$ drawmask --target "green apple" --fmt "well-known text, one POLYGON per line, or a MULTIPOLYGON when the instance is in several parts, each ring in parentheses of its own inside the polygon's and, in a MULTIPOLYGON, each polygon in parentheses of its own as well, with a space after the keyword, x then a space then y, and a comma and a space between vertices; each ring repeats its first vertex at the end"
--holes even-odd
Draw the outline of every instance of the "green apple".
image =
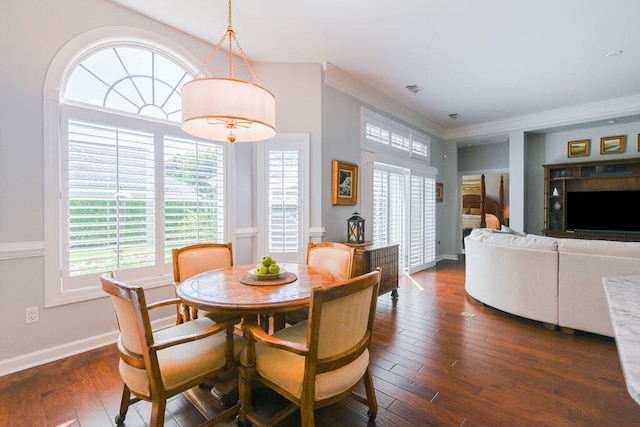
POLYGON ((267 255, 266 255, 262 257, 261 261, 262 265, 268 266, 267 267, 273 263, 273 261, 271 257, 267 255))
POLYGON ((280 266, 274 263, 275 264, 271 264, 268 268, 269 274, 279 274, 280 270, 280 266))
POLYGON ((261 266, 256 269, 256 275, 265 275, 269 273, 269 269, 268 267, 264 265, 259 265, 261 266))

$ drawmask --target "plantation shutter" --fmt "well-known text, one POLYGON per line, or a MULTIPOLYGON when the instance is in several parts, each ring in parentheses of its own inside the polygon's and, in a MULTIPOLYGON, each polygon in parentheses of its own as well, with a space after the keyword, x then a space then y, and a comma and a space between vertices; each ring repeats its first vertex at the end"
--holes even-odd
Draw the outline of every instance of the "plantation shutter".
POLYGON ((411 207, 410 212, 409 273, 413 273, 422 270, 431 266, 435 263, 435 181, 434 179, 416 175, 411 175, 410 204, 411 207))
POLYGON ((408 207, 406 191, 406 169, 379 163, 374 163, 373 186, 373 241, 377 244, 399 244, 399 272, 404 271, 406 264, 405 260, 406 250, 406 222, 405 217, 408 211, 408 207))
POLYGON ((68 240, 68 257, 63 264, 63 278, 107 271, 149 266, 155 263, 154 143, 152 133, 75 120, 68 120, 68 198, 67 203, 69 227, 68 240))
POLYGON ((301 242, 302 233, 300 217, 301 213, 301 184, 300 151, 296 149, 269 149, 267 156, 267 174, 268 178, 267 189, 268 196, 266 202, 268 214, 267 233, 268 239, 267 244, 269 253, 274 259, 283 260, 297 260, 286 254, 293 254, 297 255, 301 247, 301 242))
POLYGON ((171 262, 171 249, 198 243, 224 243, 225 197, 225 173, 224 150, 222 143, 206 142, 170 137, 164 137, 164 188, 165 258, 166 262, 171 262))

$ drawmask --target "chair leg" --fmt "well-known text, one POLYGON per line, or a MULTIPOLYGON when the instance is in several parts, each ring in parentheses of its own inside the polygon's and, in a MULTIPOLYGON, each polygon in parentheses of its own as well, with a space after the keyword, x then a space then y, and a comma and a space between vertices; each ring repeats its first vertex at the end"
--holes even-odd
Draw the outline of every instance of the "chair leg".
POLYGON ((252 369, 256 369, 251 367, 239 366, 239 391, 240 407, 237 422, 239 426, 244 426, 249 425, 247 417, 252 410, 252 382, 250 378, 252 369))
POLYGON ((166 399, 160 399, 152 401, 152 405, 150 421, 149 426, 152 427, 164 427, 164 422, 166 406, 166 399))
POLYGON ((371 370, 370 366, 368 366, 364 376, 364 383, 368 406, 369 407, 368 414, 369 420, 372 421, 377 417, 378 406, 373 383, 371 370))
POLYGON ((123 391, 119 410, 119 414, 115 417, 115 421, 116 425, 120 425, 124 422, 130 403, 131 394, 129 389, 126 383, 123 387, 123 391))
POLYGON ((315 427, 314 413, 314 409, 313 402, 309 404, 304 404, 304 401, 300 408, 301 416, 301 427, 315 427))
POLYGON ((184 321, 183 312, 182 314, 181 304, 177 304, 176 307, 176 325, 182 324, 184 321))

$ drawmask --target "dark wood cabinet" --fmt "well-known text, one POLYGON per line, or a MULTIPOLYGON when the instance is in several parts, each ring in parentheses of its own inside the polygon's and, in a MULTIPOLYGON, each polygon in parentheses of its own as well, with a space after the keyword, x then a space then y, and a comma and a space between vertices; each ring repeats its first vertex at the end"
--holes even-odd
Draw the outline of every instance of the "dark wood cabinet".
MULTIPOLYGON (((640 190, 640 158, 632 158, 624 159, 556 164, 544 165, 544 235, 556 237, 634 241, 640 240, 639 235, 611 232, 579 232, 567 230, 567 192, 623 191, 640 190)), ((611 217, 613 222, 617 213, 615 206, 611 206, 611 217)))
POLYGON ((355 248, 353 271, 352 276, 360 275, 374 270, 379 266, 381 269, 381 280, 379 294, 391 292, 392 298, 397 298, 398 294, 397 290, 398 286, 398 275, 399 249, 397 244, 392 245, 376 244, 355 245, 349 244, 355 248))

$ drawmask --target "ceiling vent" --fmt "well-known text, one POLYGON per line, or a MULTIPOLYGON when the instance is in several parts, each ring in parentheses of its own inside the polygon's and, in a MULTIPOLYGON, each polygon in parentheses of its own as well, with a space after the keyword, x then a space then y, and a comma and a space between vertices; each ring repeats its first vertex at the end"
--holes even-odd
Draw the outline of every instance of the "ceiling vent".
POLYGON ((422 89, 419 85, 415 84, 411 84, 413 85, 409 85, 405 86, 407 90, 414 94, 415 94, 422 90, 422 89))

